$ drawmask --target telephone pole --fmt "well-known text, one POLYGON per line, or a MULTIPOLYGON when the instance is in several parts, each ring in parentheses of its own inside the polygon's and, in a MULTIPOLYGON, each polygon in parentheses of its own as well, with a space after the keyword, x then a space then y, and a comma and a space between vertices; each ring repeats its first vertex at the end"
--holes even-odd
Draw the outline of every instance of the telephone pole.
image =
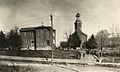
POLYGON ((53 56, 54 58, 53 53, 53 47, 54 49, 53 44, 53 18, 52 13, 50 16, 51 20, 50 18, 51 22, 52 32, 52 41, 51 45, 52 51, 51 59, 51 63, 53 63, 53 56))
POLYGON ((50 16, 51 20, 50 18, 51 22, 51 26, 53 29, 53 18, 52 13, 50 16))
POLYGON ((101 56, 102 58, 102 53, 103 47, 102 49, 103 45, 103 39, 101 34, 101 56))

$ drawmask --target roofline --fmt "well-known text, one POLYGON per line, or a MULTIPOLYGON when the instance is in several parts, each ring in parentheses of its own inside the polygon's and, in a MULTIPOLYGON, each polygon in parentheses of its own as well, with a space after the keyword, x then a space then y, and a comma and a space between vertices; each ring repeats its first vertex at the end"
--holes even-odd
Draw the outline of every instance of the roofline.
MULTIPOLYGON (((20 32, 31 31, 35 31, 37 29, 48 29, 52 30, 52 27, 50 26, 40 26, 36 27, 30 27, 22 28, 19 30, 20 32)), ((53 29, 54 31, 55 33, 55 29, 53 29)))
POLYGON ((82 32, 82 34, 86 35, 86 36, 88 35, 82 32))

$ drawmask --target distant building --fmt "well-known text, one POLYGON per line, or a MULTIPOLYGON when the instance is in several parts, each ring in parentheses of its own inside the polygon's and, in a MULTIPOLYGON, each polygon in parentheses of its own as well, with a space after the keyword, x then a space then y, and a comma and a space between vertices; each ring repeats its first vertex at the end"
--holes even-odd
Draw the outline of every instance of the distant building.
POLYGON ((76 15, 76 20, 74 24, 75 28, 75 32, 71 35, 73 36, 76 32, 78 34, 79 38, 81 41, 80 47, 82 47, 82 44, 87 41, 87 35, 86 34, 82 32, 82 23, 80 19, 80 14, 78 12, 76 15))
POLYGON ((22 38, 23 44, 23 48, 34 48, 35 50, 39 50, 43 49, 44 51, 45 47, 49 48, 47 47, 49 44, 53 44, 54 43, 55 45, 56 37, 56 31, 50 26, 37 26, 39 27, 34 27, 22 28, 20 29, 20 33, 22 38))

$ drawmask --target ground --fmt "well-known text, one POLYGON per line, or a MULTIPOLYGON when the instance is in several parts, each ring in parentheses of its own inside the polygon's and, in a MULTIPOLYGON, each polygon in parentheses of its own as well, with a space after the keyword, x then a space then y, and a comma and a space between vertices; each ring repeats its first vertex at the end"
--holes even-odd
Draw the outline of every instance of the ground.
POLYGON ((92 57, 94 56, 90 54, 86 54, 86 55, 79 60, 80 59, 54 59, 53 62, 58 64, 42 64, 41 61, 46 61, 46 59, 35 57, 36 58, 32 57, 26 57, 12 56, 0 55, 0 72, 120 72, 120 68, 117 68, 116 66, 116 68, 112 66, 108 67, 104 67, 103 63, 102 65, 100 64, 99 66, 93 63, 97 62, 96 61, 94 57, 92 57), (87 63, 91 64, 89 65, 85 64, 87 63))
POLYGON ((0 72, 120 72, 120 69, 107 67, 103 67, 92 65, 85 65, 87 66, 83 65, 76 64, 72 65, 74 64, 70 65, 60 65, 56 64, 58 65, 54 64, 54 65, 43 64, 28 62, 24 62, 14 61, 4 60, 0 60, 0 72))

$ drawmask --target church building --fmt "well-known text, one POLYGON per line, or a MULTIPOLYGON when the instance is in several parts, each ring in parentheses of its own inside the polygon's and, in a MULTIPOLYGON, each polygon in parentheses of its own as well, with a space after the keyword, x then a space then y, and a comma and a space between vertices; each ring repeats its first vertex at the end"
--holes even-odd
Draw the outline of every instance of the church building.
MULTIPOLYGON (((71 35, 72 39, 73 39, 72 41, 75 40, 76 41, 78 39, 74 39, 73 38, 76 38, 74 37, 76 33, 78 36, 78 38, 80 42, 79 47, 82 47, 82 44, 87 41, 87 35, 83 32, 82 31, 82 23, 80 19, 80 14, 78 12, 76 15, 76 20, 74 24, 75 30, 73 34, 71 35)), ((75 42, 74 44, 76 44, 75 42)))

